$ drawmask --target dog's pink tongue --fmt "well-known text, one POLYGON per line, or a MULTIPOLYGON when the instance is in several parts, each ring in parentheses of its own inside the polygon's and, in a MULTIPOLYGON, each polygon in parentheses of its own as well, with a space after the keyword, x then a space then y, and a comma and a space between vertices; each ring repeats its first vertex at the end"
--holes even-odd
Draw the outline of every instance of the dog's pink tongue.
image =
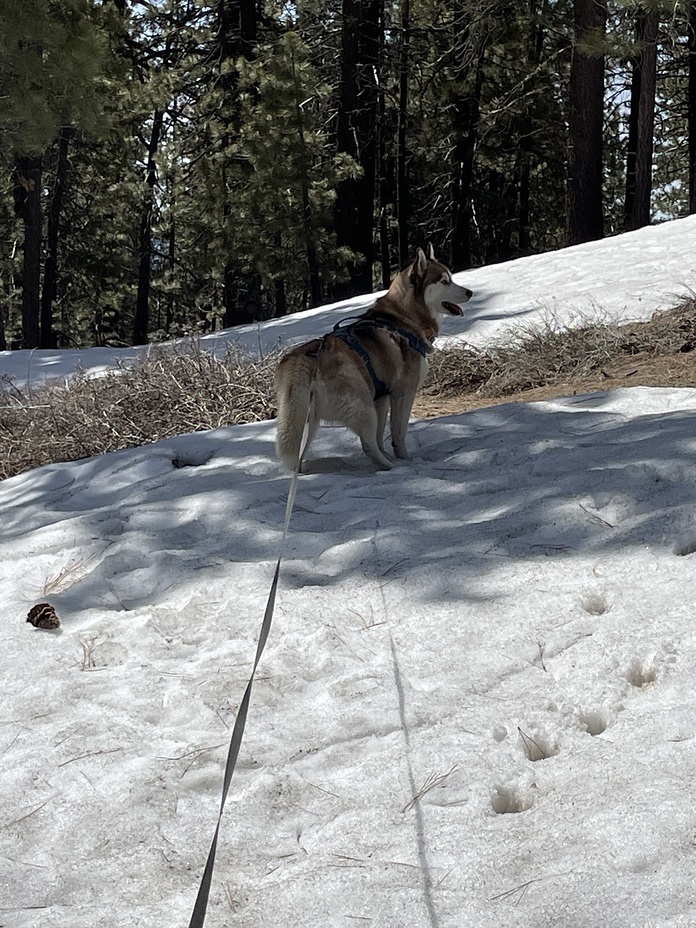
POLYGON ((450 313, 454 315, 463 316, 463 312, 462 308, 458 305, 451 302, 445 301, 443 305, 450 313))

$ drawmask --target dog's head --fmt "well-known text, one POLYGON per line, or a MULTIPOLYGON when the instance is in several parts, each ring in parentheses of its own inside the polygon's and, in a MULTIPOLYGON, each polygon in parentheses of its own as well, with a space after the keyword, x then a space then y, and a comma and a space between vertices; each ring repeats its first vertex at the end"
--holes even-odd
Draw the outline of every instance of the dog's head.
POLYGON ((422 294, 422 298, 435 320, 447 315, 463 316, 461 305, 471 299, 472 291, 453 282, 451 271, 436 259, 432 245, 428 245, 427 254, 419 248, 414 262, 410 269, 411 283, 416 293, 422 294))

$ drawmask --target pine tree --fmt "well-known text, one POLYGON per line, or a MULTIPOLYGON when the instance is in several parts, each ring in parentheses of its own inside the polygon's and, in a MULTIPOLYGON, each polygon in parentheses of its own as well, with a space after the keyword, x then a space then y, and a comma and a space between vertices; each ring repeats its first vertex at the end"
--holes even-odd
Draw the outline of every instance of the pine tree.
POLYGON ((602 192, 603 158, 604 71, 606 8, 606 0, 574 0, 574 36, 570 76, 569 99, 568 231, 568 244, 575 244, 604 237, 602 192))
POLYGON ((689 202, 689 213, 696 214, 696 0, 691 0, 688 6, 689 14, 687 29, 688 69, 687 120, 688 126, 688 178, 689 202))
POLYGON ((235 253, 267 281, 278 280, 278 268, 282 268, 286 297, 296 309, 318 304, 327 297, 327 289, 337 274, 336 238, 332 233, 332 214, 336 188, 346 178, 354 177, 358 170, 350 158, 332 153, 328 136, 322 128, 323 108, 331 89, 320 83, 308 57, 308 50, 296 32, 288 31, 272 44, 260 47, 257 58, 242 68, 242 115, 239 151, 245 162, 244 181, 237 186, 236 205, 242 221, 237 232, 235 253))
POLYGON ((349 263, 349 280, 337 286, 336 296, 345 297, 373 290, 375 189, 376 175, 378 99, 381 25, 383 13, 381 0, 342 0, 342 52, 340 61, 339 96, 336 139, 338 155, 347 155, 360 165, 361 173, 343 181, 338 187, 335 212, 335 225, 338 245, 353 253, 349 263))
POLYGON ((627 230, 637 229, 649 224, 651 212, 652 174, 657 58, 658 11, 654 8, 648 9, 640 8, 635 11, 636 46, 633 56, 626 173, 626 192, 624 208, 624 225, 627 230))
POLYGON ((42 316, 40 305, 43 226, 42 203, 44 154, 63 129, 78 125, 92 128, 100 123, 99 81, 107 51, 105 35, 90 0, 68 0, 60 5, 47 5, 38 0, 7 0, 0 8, 0 76, 4 97, 0 128, 13 158, 15 210, 23 225, 22 326, 24 347, 49 347, 55 344, 52 322, 52 283, 47 291, 42 316))

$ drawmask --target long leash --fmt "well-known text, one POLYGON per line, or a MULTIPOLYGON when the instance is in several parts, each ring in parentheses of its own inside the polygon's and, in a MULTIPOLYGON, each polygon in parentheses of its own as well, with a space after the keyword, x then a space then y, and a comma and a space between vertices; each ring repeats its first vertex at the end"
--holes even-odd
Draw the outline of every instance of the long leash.
POLYGON ((231 738, 225 767, 219 812, 205 867, 189 924, 189 928, 203 928, 206 914, 216 855, 218 839, 225 806, 231 782, 236 766, 247 718, 253 684, 258 666, 266 644, 272 623, 281 564, 284 554, 289 525, 296 495, 298 478, 302 460, 308 442, 310 414, 314 398, 316 369, 310 387, 310 394, 297 463, 291 479, 286 506, 284 523, 279 553, 260 631, 253 667, 239 707, 231 738))
MULTIPOLYGON (((323 336, 315 355, 316 364, 310 385, 310 394, 296 466, 293 472, 289 488, 279 555, 277 561, 260 631, 253 667, 242 698, 234 725, 226 760, 220 806, 212 840, 188 928, 203 928, 206 915, 215 861, 220 828, 229 790, 236 765, 244 733, 255 675, 270 632, 275 605, 281 563, 284 555, 290 520, 294 506, 300 469, 309 438, 309 426, 314 395, 319 356, 327 336, 323 336)), ((414 334, 378 320, 364 322, 390 329, 405 338, 411 347, 425 357, 427 346, 414 334)), ((339 322, 334 328, 334 333, 344 340, 365 359, 377 391, 379 386, 384 386, 375 373, 368 355, 360 345, 358 349, 349 342, 339 322)), ((351 319, 342 321, 350 323, 345 328, 351 328, 351 319)))

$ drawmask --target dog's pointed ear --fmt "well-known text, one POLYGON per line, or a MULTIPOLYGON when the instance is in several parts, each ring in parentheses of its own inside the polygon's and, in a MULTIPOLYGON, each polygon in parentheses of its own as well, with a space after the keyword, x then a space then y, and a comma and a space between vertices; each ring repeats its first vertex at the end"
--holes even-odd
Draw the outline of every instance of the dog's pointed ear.
POLYGON ((429 241, 427 248, 427 252, 426 252, 428 260, 435 261, 436 259, 433 245, 429 241))
POLYGON ((425 275, 427 270, 427 257, 421 248, 417 248, 416 257, 413 267, 413 271, 415 276, 422 279, 425 275))

